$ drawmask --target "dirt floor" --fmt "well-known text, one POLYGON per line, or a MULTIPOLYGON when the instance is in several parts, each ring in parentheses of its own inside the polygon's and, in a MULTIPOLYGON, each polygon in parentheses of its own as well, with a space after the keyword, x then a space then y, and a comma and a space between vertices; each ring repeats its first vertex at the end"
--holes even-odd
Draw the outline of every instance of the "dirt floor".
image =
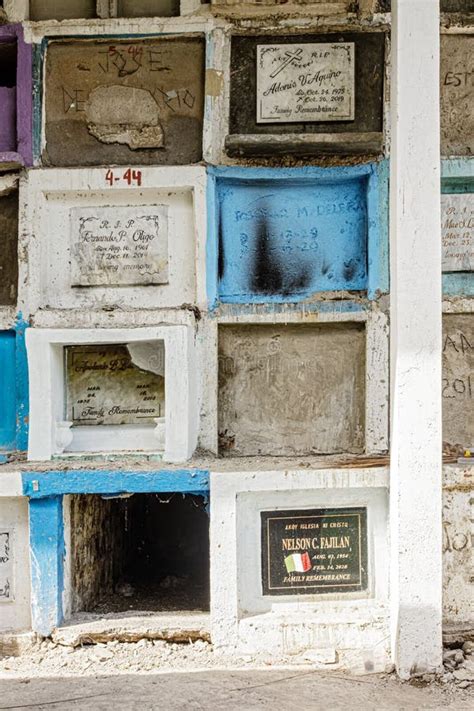
POLYGON ((339 673, 326 673, 312 670, 300 671, 282 669, 262 671, 225 671, 221 670, 143 675, 137 674, 80 678, 75 677, 19 679, 0 679, 0 710, 27 709, 101 710, 106 709, 185 711, 201 710, 218 711, 281 710, 296 707, 303 711, 352 710, 376 711, 415 709, 449 709, 453 711, 470 710, 474 708, 474 694, 449 685, 430 684, 422 687, 400 682, 393 675, 353 677, 339 673))

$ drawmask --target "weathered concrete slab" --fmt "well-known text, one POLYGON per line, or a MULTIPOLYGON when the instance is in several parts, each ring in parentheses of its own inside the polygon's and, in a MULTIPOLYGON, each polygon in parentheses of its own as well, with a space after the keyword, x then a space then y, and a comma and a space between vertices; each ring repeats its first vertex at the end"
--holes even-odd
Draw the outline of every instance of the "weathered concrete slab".
POLYGON ((219 332, 219 399, 218 408, 220 453, 227 456, 266 455, 297 455, 346 451, 360 453, 364 448, 365 375, 365 333, 363 325, 346 325, 222 326, 219 332))
MULTIPOLYGON (((164 377, 136 365, 130 353, 125 345, 87 345, 66 347, 67 382, 67 419, 73 421, 74 425, 95 425, 154 424, 156 418, 164 417, 164 377)), ((164 354, 155 345, 153 358, 164 360, 164 354)))
POLYGON ((122 642, 135 642, 141 639, 160 639, 172 642, 187 642, 199 639, 210 641, 210 618, 209 613, 194 611, 176 613, 152 613, 142 612, 131 615, 127 613, 110 615, 76 615, 64 624, 53 631, 52 638, 54 642, 63 645, 76 647, 85 644, 109 642, 115 640, 122 642))
POLYGON ((18 258, 17 254, 18 240, 18 192, 15 190, 6 195, 0 195, 0 305, 15 305, 17 296, 18 272, 18 258))
POLYGON ((441 149, 442 155, 472 155, 474 151, 474 71, 472 67, 472 57, 474 53, 474 35, 457 35, 441 35, 441 71, 440 76, 441 88, 441 149))
POLYGON ((78 41, 52 41, 47 48, 45 73, 46 143, 43 159, 46 164, 63 166, 113 164, 193 164, 201 159, 204 82, 204 39, 198 36, 168 36, 155 39, 141 39, 130 41, 118 39, 78 41))
POLYGON ((446 194, 441 196, 442 220, 442 266, 444 272, 463 271, 474 271, 474 194, 446 194))
POLYGON ((442 389, 443 403, 443 440, 450 444, 466 447, 474 445, 474 317, 470 314, 449 314, 443 316, 443 385, 442 389))
MULTIPOLYGON (((383 93, 385 33, 343 33, 341 34, 278 36, 238 36, 232 38, 230 104, 230 118, 229 133, 241 135, 259 135, 263 138, 269 134, 341 134, 341 138, 348 133, 381 133, 383 123, 383 93), (354 45, 355 70, 355 87, 350 93, 354 98, 353 112, 344 120, 332 121, 306 115, 306 120, 297 122, 294 111, 289 121, 283 122, 283 115, 275 122, 260 123, 257 110, 258 92, 257 52, 262 53, 266 47, 277 45, 291 45, 298 51, 306 44, 333 46, 337 44, 354 45)), ((283 82, 277 75, 266 89, 274 89, 273 97, 293 92, 297 89, 284 89, 283 85, 300 82, 300 74, 292 74, 289 81, 283 82)), ((322 75, 316 67, 304 81, 317 84, 322 75)), ((345 87, 349 92, 349 85, 345 81, 345 87)), ((305 87, 313 90, 315 85, 305 87)))

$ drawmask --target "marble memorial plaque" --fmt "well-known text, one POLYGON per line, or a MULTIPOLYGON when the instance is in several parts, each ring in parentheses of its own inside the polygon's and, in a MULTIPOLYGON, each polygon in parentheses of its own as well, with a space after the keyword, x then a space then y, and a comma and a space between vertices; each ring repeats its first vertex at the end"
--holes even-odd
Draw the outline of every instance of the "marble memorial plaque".
POLYGON ((365 327, 359 324, 301 325, 228 325, 219 327, 219 383, 218 402, 219 450, 223 456, 288 456, 343 452, 360 453, 364 451, 365 435, 365 327))
POLYGON ((0 602, 7 602, 13 600, 13 569, 12 546, 12 531, 3 529, 0 529, 0 602))
POLYGON ((72 286, 89 286, 108 285, 113 286, 163 284, 168 283, 168 222, 167 205, 151 206, 120 206, 102 208, 92 207, 75 207, 70 210, 71 227, 72 279, 72 286))
POLYGON ((101 345, 71 346, 66 347, 67 396, 66 419, 72 421, 74 425, 99 425, 154 424, 155 419, 164 416, 164 348, 161 342, 152 345, 150 350, 150 344, 134 344, 134 360, 140 363, 135 365, 126 344, 101 345), (145 358, 140 358, 140 350, 143 346, 145 358))
POLYGON ((444 314, 443 319, 443 376, 442 387, 443 409, 443 441, 449 444, 464 447, 474 447, 474 314, 444 314))
POLYGON ((368 581, 367 560, 367 512, 365 508, 311 509, 261 512, 262 556, 262 583, 263 595, 286 595, 290 594, 307 595, 330 593, 345 593, 366 590, 368 581))
POLYGON ((266 44, 257 46, 257 123, 273 123, 335 121, 353 121, 355 117, 354 109, 355 99, 354 42, 330 44, 326 43, 300 44, 266 44))
POLYGON ((474 271, 474 194, 443 194, 441 198, 442 216, 442 267, 444 272, 467 271, 474 271))

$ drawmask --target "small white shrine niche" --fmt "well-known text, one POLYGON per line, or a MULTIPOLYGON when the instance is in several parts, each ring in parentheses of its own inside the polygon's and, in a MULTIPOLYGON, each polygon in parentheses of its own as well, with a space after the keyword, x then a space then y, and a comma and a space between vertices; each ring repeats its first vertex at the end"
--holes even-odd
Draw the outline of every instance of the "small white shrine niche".
POLYGON ((30 411, 29 460, 43 460, 82 453, 102 454, 114 451, 151 452, 160 453, 166 461, 184 461, 191 456, 196 445, 196 421, 195 386, 191 364, 193 359, 193 341, 190 327, 179 325, 137 329, 71 330, 30 329, 27 340, 30 375, 30 411), (43 364, 48 364, 46 374, 43 364))

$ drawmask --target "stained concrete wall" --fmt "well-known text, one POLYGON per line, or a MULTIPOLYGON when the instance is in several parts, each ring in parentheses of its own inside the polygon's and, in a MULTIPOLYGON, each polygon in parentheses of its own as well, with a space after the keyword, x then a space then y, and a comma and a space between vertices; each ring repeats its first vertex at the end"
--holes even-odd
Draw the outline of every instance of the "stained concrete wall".
POLYGON ((71 549, 71 592, 72 612, 88 610, 96 604, 102 595, 112 592, 115 583, 120 578, 125 542, 125 522, 123 512, 114 500, 105 500, 98 496, 84 495, 71 496, 70 503, 71 549))
POLYGON ((444 314, 443 319, 443 385, 442 389, 443 403, 443 440, 451 445, 458 445, 462 448, 474 446, 474 314, 444 314))
POLYGON ((12 190, 6 194, 0 194, 0 305, 15 305, 17 297, 18 273, 18 190, 12 190))
POLYGON ((360 453, 364 451, 365 375, 365 331, 363 326, 356 324, 343 325, 223 326, 219 332, 219 395, 218 412, 220 452, 225 456, 268 455, 297 455, 317 453, 349 452, 360 453))
POLYGON ((50 42, 47 49, 45 73, 46 147, 43 156, 45 164, 63 166, 113 164, 191 164, 200 160, 202 153, 204 75, 204 41, 202 37, 181 35, 177 37, 125 40, 115 38, 104 41, 72 41, 50 42))

